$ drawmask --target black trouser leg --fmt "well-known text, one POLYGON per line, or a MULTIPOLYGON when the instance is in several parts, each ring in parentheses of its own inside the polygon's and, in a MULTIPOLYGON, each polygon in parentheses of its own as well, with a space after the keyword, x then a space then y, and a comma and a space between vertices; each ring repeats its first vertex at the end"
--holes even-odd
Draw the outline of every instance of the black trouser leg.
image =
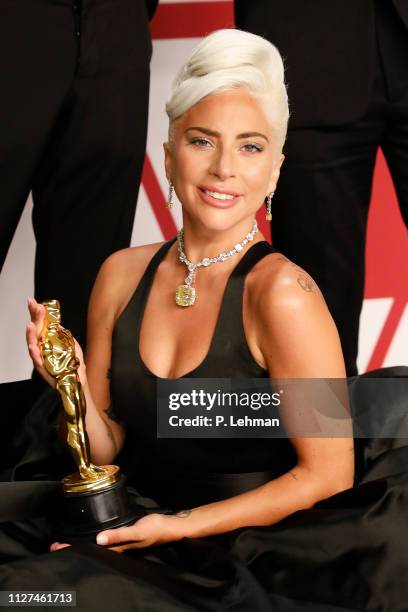
POLYGON ((61 303, 63 322, 83 344, 85 337, 87 304, 97 272, 104 259, 115 250, 129 246, 145 150, 151 45, 147 28, 147 19, 141 10, 144 4, 128 0, 115 0, 92 3, 85 0, 82 5, 80 44, 80 61, 71 91, 35 177, 33 192, 34 207, 33 220, 37 244, 35 271, 36 299, 58 298, 61 303))
MULTIPOLYGON (((386 129, 381 146, 392 176, 394 183, 399 203, 401 214, 406 226, 408 227, 408 89, 401 99, 389 105, 386 117, 386 129)), ((408 283, 408 243, 405 255, 405 261, 401 261, 407 285, 408 283)))
POLYGON ((0 266, 4 260, 30 189, 33 193, 33 222, 37 245, 35 268, 35 295, 37 299, 57 298, 61 300, 63 320, 83 344, 85 337, 87 302, 100 264, 112 251, 129 246, 145 150, 151 46, 145 2, 141 0, 106 0, 99 2, 88 0, 4 0, 1 7, 0 36, 0 73, 2 77, 2 95, 0 100, 0 194, 2 213, 0 228, 0 266))
POLYGON ((76 45, 73 30, 72 5, 68 2, 49 2, 30 0, 3 0, 1 4, 0 35, 0 63, 1 85, 0 108, 0 198, 1 206, 0 241, 0 271, 3 264, 31 187, 34 174, 64 99, 71 85, 75 67, 76 45))
POLYGON ((365 241, 367 217, 376 152, 384 130, 382 114, 384 104, 382 79, 378 76, 374 83, 373 102, 366 116, 358 123, 334 129, 303 129, 290 131, 285 149, 286 159, 283 166, 273 206, 272 236, 274 246, 307 270, 315 279, 324 295, 339 332, 348 375, 356 374, 359 320, 364 290, 365 241))

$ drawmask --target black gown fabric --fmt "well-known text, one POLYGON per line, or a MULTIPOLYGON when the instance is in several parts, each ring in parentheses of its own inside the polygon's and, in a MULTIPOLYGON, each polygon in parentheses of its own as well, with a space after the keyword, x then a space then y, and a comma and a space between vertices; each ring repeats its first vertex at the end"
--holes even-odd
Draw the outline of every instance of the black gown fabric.
MULTIPOLYGON (((356 440, 356 486, 320 502, 310 509, 299 511, 273 526, 243 528, 218 536, 182 541, 119 554, 92 543, 77 544, 54 553, 46 552, 53 539, 51 530, 53 506, 59 478, 73 470, 69 455, 58 445, 55 428, 60 405, 54 391, 46 388, 32 404, 10 443, 10 459, 0 483, 0 590, 76 590, 76 609, 83 611, 98 610, 174 612, 184 610, 252 612, 408 612, 408 521, 408 440, 399 437, 356 440)), ((171 240, 156 253, 114 329, 111 388, 114 408, 128 428, 125 446, 116 461, 127 475, 131 497, 142 513, 168 512, 240 494, 288 471, 297 460, 289 439, 165 439, 156 437, 156 377, 144 364, 139 352, 139 334, 144 310, 157 267, 172 244, 171 240)), ((199 366, 184 375, 190 378, 222 377, 266 377, 268 373, 255 362, 246 343, 242 318, 242 301, 245 278, 252 266, 274 250, 264 241, 250 247, 229 277, 208 355, 199 366)), ((368 400, 361 390, 362 376, 348 380, 353 417, 370 411, 377 422, 385 425, 394 412, 400 416, 406 409, 408 368, 388 368, 369 375, 391 378, 396 384, 386 386, 383 396, 368 400)), ((21 385, 8 394, 16 403, 21 385)))

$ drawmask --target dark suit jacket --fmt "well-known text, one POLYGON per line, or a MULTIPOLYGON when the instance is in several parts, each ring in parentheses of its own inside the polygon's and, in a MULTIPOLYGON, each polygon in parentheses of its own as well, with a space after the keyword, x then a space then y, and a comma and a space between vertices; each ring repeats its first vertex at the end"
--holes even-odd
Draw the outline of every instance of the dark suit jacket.
POLYGON ((148 15, 150 20, 152 19, 157 8, 157 7, 159 0, 146 0, 146 5, 148 13, 148 15))
MULTIPOLYGON (((327 125, 340 125, 354 121, 361 117, 367 106, 373 72, 375 53, 375 23, 374 0, 235 0, 235 15, 237 27, 263 36, 277 46, 284 59, 291 112, 290 128, 315 127, 327 125)), ((388 8, 396 14, 402 34, 405 27, 408 38, 408 0, 378 0, 387 3, 394 3, 388 8)))

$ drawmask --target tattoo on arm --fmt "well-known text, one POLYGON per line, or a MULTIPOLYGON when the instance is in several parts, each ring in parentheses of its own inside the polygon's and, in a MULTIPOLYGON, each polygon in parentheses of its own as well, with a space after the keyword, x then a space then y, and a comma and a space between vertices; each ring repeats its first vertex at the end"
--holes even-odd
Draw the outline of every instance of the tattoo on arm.
POLYGON ((115 454, 116 454, 118 449, 117 448, 116 442, 111 429, 106 421, 104 421, 106 428, 107 433, 113 445, 115 454))
POLYGON ((174 516, 181 518, 186 518, 191 515, 192 511, 193 510, 183 510, 174 514, 174 516))
MULTIPOLYGON (((115 412, 111 405, 108 408, 103 411, 106 416, 111 420, 117 423, 121 423, 121 421, 119 417, 115 412)), ((105 424, 107 433, 113 445, 115 454, 119 451, 118 450, 114 436, 110 426, 109 426, 108 422, 104 419, 103 420, 105 424)))
POLYGON ((121 423, 121 420, 118 414, 117 414, 111 404, 107 409, 104 410, 104 412, 108 417, 108 418, 117 423, 121 423))

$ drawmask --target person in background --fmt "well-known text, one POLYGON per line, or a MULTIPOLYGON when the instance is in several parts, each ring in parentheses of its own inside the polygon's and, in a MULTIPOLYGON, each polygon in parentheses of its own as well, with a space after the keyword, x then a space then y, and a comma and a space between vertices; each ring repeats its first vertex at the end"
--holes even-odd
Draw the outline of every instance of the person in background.
MULTIPOLYGON (((378 147, 383 151, 393 178, 403 218, 408 226, 408 5, 407 0, 356 0, 352 2, 315 0, 306 3, 296 0, 281 2, 274 0, 235 1, 236 27, 264 36, 274 43, 284 57, 291 108, 288 136, 284 151, 286 156, 273 206, 272 241, 275 247, 307 270, 314 278, 322 291, 339 331, 348 375, 357 373, 358 332, 364 287, 365 241, 367 220, 375 161, 378 147)), ((378 248, 385 250, 388 245, 380 244, 378 248)))
POLYGON ((39 301, 58 297, 63 307, 65 324, 84 343, 87 304, 96 274, 101 264, 113 251, 129 246, 145 151, 149 87, 149 65, 152 49, 148 22, 155 10, 158 0, 5 0, 1 7, 0 34, 0 73, 2 77, 2 93, 0 101, 0 194, 2 217, 0 228, 0 265, 1 269, 30 191, 33 198, 33 224, 36 241, 35 274, 35 296, 39 301))

